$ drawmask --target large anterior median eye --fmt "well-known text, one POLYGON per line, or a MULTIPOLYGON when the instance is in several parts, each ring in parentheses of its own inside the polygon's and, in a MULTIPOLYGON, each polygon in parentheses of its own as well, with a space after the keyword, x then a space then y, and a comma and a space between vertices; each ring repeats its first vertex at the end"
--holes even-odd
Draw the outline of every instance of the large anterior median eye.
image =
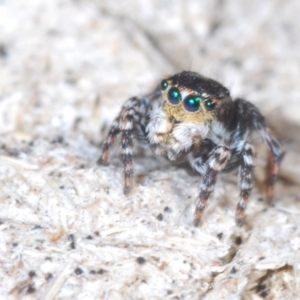
POLYGON ((199 110, 201 99, 202 98, 196 95, 190 95, 186 97, 183 102, 185 109, 190 112, 195 112, 199 110))
POLYGON ((179 103, 181 99, 181 95, 178 89, 174 87, 172 87, 168 92, 168 97, 169 101, 173 104, 177 104, 179 103))

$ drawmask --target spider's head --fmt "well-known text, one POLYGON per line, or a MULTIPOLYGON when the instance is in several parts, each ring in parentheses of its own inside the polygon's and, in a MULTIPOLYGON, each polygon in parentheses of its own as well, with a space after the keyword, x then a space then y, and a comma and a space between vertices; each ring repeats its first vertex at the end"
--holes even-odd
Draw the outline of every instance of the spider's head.
POLYGON ((189 122, 202 123, 217 120, 221 121, 231 110, 233 104, 228 89, 226 88, 218 82, 194 72, 184 71, 161 81, 161 89, 163 97, 163 108, 166 113, 177 121, 180 122, 189 122))

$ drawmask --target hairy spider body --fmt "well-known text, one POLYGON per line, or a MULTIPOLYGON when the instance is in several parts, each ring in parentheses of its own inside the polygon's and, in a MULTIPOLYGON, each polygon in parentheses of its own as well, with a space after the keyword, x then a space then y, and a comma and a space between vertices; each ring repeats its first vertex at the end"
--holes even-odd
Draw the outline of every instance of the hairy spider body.
POLYGON ((132 187, 133 167, 133 140, 135 139, 144 146, 150 148, 154 154, 166 157, 171 161, 186 158, 197 172, 203 176, 195 210, 195 225, 199 224, 208 199, 214 187, 219 172, 230 171, 239 167, 239 179, 240 197, 236 211, 236 220, 238 224, 242 224, 246 206, 253 183, 253 167, 254 149, 250 142, 251 132, 257 131, 268 146, 270 150, 268 165, 267 198, 271 200, 278 171, 278 165, 283 155, 279 143, 271 134, 265 122, 264 118, 256 107, 248 101, 241 99, 232 100, 228 89, 218 82, 194 72, 184 71, 162 81, 160 87, 150 94, 142 98, 132 97, 123 106, 119 115, 112 124, 104 145, 102 154, 98 162, 103 164, 107 163, 109 156, 109 151, 115 140, 117 135, 121 133, 121 155, 124 171, 124 192, 128 193, 132 187))

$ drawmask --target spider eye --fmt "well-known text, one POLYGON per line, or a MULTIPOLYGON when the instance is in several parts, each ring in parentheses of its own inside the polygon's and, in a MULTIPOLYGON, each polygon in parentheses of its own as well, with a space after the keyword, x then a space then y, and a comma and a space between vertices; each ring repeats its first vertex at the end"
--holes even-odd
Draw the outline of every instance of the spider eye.
POLYGON ((178 89, 174 87, 170 89, 168 93, 168 97, 169 101, 173 104, 177 104, 179 103, 181 99, 181 95, 178 89))
POLYGON ((213 110, 215 107, 215 103, 211 100, 207 100, 205 103, 206 109, 209 111, 213 110))
POLYGON ((194 112, 198 111, 198 110, 200 106, 201 97, 193 95, 189 96, 188 96, 185 98, 183 103, 186 110, 190 112, 194 112))
POLYGON ((165 80, 164 79, 161 83, 161 88, 162 90, 166 90, 169 85, 169 83, 165 80))

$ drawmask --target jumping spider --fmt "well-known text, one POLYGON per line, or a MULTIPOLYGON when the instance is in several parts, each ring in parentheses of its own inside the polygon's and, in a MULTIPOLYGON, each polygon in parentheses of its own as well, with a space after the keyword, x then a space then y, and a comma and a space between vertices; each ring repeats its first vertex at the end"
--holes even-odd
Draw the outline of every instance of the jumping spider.
POLYGON ((154 154, 166 157, 171 161, 186 158, 194 169, 203 176, 195 209, 194 224, 199 224, 208 199, 214 187, 218 173, 230 171, 239 167, 239 178, 240 198, 236 210, 236 220, 239 225, 243 224, 244 214, 250 191, 253 185, 253 166, 254 150, 250 140, 251 133, 256 130, 270 149, 268 164, 267 197, 268 201, 272 200, 274 187, 278 171, 278 165, 283 156, 279 142, 272 136, 261 113, 252 103, 242 99, 232 100, 228 89, 218 82, 194 72, 184 71, 162 81, 159 88, 150 94, 140 98, 134 97, 125 102, 119 115, 113 123, 104 144, 103 152, 97 163, 105 164, 108 160, 110 148, 113 144, 117 135, 121 132, 121 155, 124 171, 124 193, 128 193, 132 187, 133 167, 133 139, 150 148, 154 154))

